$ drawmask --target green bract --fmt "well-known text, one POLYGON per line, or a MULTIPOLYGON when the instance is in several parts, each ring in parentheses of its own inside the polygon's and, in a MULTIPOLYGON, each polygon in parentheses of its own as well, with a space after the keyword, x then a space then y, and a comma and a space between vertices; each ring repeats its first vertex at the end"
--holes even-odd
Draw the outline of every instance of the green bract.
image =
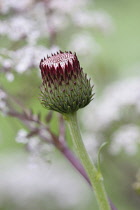
POLYGON ((84 74, 82 68, 80 68, 80 65, 76 55, 71 52, 61 52, 61 51, 56 54, 54 54, 50 57, 45 58, 41 60, 40 65, 41 72, 43 81, 41 89, 41 102, 44 107, 50 110, 53 110, 62 113, 72 113, 76 111, 81 108, 85 107, 85 106, 91 102, 93 96, 92 92, 92 88, 90 84, 90 79, 88 79, 86 74, 84 74))

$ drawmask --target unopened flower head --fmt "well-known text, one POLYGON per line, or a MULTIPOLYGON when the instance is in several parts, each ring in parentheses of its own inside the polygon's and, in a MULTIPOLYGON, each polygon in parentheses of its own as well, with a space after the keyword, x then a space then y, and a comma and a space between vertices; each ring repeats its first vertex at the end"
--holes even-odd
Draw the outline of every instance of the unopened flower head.
POLYGON ((76 111, 81 108, 85 107, 85 106, 91 102, 93 96, 92 92, 92 88, 90 84, 90 79, 88 79, 86 74, 84 74, 82 68, 81 68, 77 57, 75 53, 69 52, 61 52, 61 51, 56 54, 52 54, 52 56, 42 59, 40 63, 41 74, 42 76, 43 82, 41 90, 42 94, 41 102, 45 108, 56 111, 62 113, 71 113, 76 111))

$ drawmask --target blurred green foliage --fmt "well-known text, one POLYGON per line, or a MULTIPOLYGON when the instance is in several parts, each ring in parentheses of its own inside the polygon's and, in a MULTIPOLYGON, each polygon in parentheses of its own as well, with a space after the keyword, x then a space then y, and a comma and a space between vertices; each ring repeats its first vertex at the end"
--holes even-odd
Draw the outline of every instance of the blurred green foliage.
MULTIPOLYGON (((103 36, 98 32, 93 30, 91 32, 101 46, 101 53, 87 68, 81 59, 81 66, 83 66, 85 70, 89 72, 96 85, 97 98, 101 94, 104 87, 115 80, 131 76, 140 76, 140 69, 134 67, 138 65, 140 66, 140 22, 140 1, 136 0, 131 1, 129 0, 120 0, 116 1, 110 0, 98 0, 94 1, 91 1, 91 5, 90 10, 94 9, 105 10, 112 17, 114 24, 114 32, 109 36, 103 36)), ((140 198, 132 188, 132 185, 135 180, 136 170, 139 167, 140 155, 133 157, 128 157, 122 153, 120 156, 110 158, 107 154, 107 152, 103 152, 104 160, 103 159, 102 169, 105 179, 105 183, 110 196, 118 208, 120 210, 140 210, 140 198)), ((28 74, 22 75, 16 75, 14 82, 10 83, 0 74, 0 84, 4 86, 8 92, 15 95, 26 106, 32 108, 34 112, 41 112, 43 116, 47 111, 41 107, 38 97, 39 95, 39 87, 42 81, 37 76, 37 71, 40 69, 32 69, 30 76, 28 74)), ((15 142, 15 137, 18 130, 24 126, 16 119, 0 115, 0 149, 1 153, 6 152, 9 150, 23 149, 25 147, 15 142)), ((72 28, 70 27, 69 31, 58 34, 57 43, 63 50, 66 50, 66 43, 72 32, 72 28)), ((8 39, 0 39, 0 47, 10 47, 11 43, 6 41, 8 39)), ((52 124, 52 129, 57 130, 57 117, 55 114, 52 124)))

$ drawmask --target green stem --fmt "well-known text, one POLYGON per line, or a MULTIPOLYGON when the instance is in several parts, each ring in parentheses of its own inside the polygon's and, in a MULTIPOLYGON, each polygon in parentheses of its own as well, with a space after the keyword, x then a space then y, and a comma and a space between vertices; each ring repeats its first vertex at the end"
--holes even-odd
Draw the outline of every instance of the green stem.
POLYGON ((75 113, 69 114, 65 114, 64 117, 68 124, 72 138, 75 149, 86 171, 88 175, 91 182, 92 186, 94 189, 95 195, 97 199, 100 209, 101 210, 110 210, 110 206, 108 201, 106 192, 104 187, 103 180, 101 173, 97 170, 95 166, 91 161, 88 155, 82 140, 78 124, 77 120, 77 116, 76 111, 75 113))

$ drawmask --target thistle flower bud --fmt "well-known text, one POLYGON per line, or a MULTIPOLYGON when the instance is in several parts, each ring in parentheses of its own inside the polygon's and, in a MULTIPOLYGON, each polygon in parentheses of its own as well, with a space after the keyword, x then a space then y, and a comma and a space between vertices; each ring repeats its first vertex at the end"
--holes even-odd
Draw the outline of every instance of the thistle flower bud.
POLYGON ((53 110, 62 113, 72 113, 76 111, 81 108, 85 107, 88 103, 89 104, 92 99, 93 94, 92 93, 92 88, 90 84, 90 79, 88 79, 86 74, 84 74, 82 68, 81 68, 77 57, 75 53, 69 52, 61 52, 61 51, 56 54, 52 54, 52 56, 42 59, 40 63, 40 66, 42 78, 43 81, 41 89, 41 102, 44 107, 50 110, 53 110))

